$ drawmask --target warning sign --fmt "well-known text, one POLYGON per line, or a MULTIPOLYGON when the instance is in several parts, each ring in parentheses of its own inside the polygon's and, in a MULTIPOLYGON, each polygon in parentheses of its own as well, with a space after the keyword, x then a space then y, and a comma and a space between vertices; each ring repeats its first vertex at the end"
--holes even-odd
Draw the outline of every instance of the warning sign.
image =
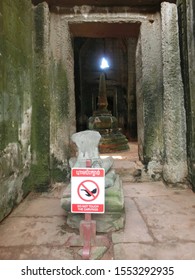
POLYGON ((103 168, 73 168, 71 176, 71 213, 104 213, 105 195, 105 172, 103 168))
POLYGON ((81 200, 89 202, 97 199, 99 195, 99 187, 96 182, 95 182, 92 180, 85 180, 80 183, 78 187, 78 194, 81 199, 81 200))

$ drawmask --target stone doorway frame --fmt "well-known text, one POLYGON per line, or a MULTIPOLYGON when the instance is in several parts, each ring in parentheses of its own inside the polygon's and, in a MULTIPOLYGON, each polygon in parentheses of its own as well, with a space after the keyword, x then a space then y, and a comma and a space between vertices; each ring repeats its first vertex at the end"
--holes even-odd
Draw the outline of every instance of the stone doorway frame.
POLYGON ((164 2, 161 7, 161 11, 154 14, 133 13, 126 11, 115 13, 108 12, 90 14, 90 9, 85 9, 81 7, 73 14, 51 14, 51 27, 53 22, 53 27, 57 37, 58 42, 60 39, 61 50, 63 53, 63 62, 66 67, 69 96, 69 124, 70 128, 68 133, 75 132, 76 128, 75 121, 74 75, 74 63, 72 42, 70 28, 71 25, 94 22, 99 23, 140 23, 140 32, 138 41, 136 57, 137 78, 137 105, 138 135, 139 157, 146 167, 157 168, 166 182, 175 184, 183 182, 187 176, 186 145, 186 125, 184 105, 184 100, 181 75, 178 38, 177 9, 177 5, 164 2))

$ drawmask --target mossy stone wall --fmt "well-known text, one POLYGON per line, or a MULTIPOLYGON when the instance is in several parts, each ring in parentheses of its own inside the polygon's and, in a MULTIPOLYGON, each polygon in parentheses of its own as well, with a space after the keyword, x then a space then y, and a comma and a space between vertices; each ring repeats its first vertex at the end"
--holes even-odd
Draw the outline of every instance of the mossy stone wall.
POLYGON ((46 4, 41 4, 34 8, 33 19, 33 25, 34 29, 33 36, 33 47, 34 51, 33 68, 33 79, 32 102, 32 119, 31 140, 32 162, 30 173, 29 177, 25 179, 24 186, 26 190, 33 188, 39 191, 47 190, 50 183, 50 167, 49 146, 50 124, 50 93, 49 70, 49 59, 48 32, 48 26, 49 18, 48 9, 46 4))
POLYGON ((31 120, 32 105, 31 101, 32 83, 32 10, 31 1, 19 0, 15 1, 9 0, 1 0, 0 3, 0 220, 3 219, 22 198, 25 194, 22 187, 24 178, 29 174, 29 167, 31 163, 30 142, 31 120))
POLYGON ((52 183, 65 181, 67 179, 68 159, 70 153, 69 144, 70 134, 73 132, 70 119, 74 119, 70 113, 69 102, 69 80, 66 73, 67 71, 64 61, 54 52, 55 48, 55 40, 52 39, 51 24, 50 20, 51 16, 48 6, 45 2, 35 7, 32 5, 30 0, 1 0, 0 5, 0 100, 0 220, 10 213, 13 208, 32 190, 39 191, 47 191, 52 183))
POLYGON ((33 81, 32 104, 32 121, 31 140, 32 162, 30 174, 25 180, 24 185, 26 189, 34 188, 37 191, 47 191, 52 183, 64 181, 67 179, 68 165, 68 159, 70 155, 69 142, 71 130, 71 123, 70 118, 73 119, 70 115, 70 110, 69 105, 70 101, 69 82, 67 75, 66 61, 64 58, 64 52, 65 48, 63 44, 64 40, 62 36, 66 33, 63 26, 53 23, 53 17, 46 2, 44 2, 34 7, 33 18, 34 27, 33 38, 34 59, 33 60, 33 81))
POLYGON ((179 17, 179 22, 180 46, 181 54, 182 76, 184 85, 185 103, 186 114, 187 128, 187 149, 188 167, 189 179, 192 184, 194 192, 195 190, 195 78, 194 80, 195 74, 195 2, 192 0, 179 0, 177 1, 179 17))

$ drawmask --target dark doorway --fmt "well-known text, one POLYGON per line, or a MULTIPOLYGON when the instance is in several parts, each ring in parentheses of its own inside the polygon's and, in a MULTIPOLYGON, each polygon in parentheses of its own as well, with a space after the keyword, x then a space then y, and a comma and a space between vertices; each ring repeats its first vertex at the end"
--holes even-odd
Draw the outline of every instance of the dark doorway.
MULTIPOLYGON (((101 37, 99 34, 97 38, 92 37, 78 36, 73 36, 74 54, 75 91, 76 111, 76 127, 78 132, 88 128, 88 119, 93 113, 97 106, 97 100, 99 83, 99 79, 101 71, 100 64, 102 57, 106 57, 110 66, 106 71, 107 99, 108 97, 108 108, 111 112, 118 120, 118 125, 122 130, 122 131, 130 141, 137 141, 137 127, 136 94, 135 56, 138 33, 134 31, 132 37, 120 37, 118 29, 116 37, 101 37)), ((89 35, 89 31, 85 33, 89 35)))

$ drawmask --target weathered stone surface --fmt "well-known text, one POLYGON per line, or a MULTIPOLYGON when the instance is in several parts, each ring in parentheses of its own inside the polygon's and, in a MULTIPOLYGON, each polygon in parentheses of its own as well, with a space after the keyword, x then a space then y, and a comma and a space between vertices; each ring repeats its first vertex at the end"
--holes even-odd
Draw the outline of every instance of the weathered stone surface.
POLYGON ((195 244, 192 242, 182 244, 177 242, 173 242, 175 243, 170 243, 148 244, 134 243, 122 244, 118 244, 114 245, 114 259, 117 260, 194 260, 195 256, 195 244))
POLYGON ((121 232, 113 233, 112 236, 112 240, 114 244, 118 243, 139 242, 152 242, 153 240, 152 236, 150 234, 143 218, 140 214, 133 200, 129 198, 126 198, 125 203, 125 212, 127 217, 128 215, 128 219, 126 219, 125 227, 125 231, 122 230, 121 232))
MULTIPOLYGON (((92 220, 95 220, 96 222, 96 231, 102 233, 111 232, 119 230, 123 228, 124 226, 125 220, 125 216, 124 212, 106 212, 103 214, 92 214, 92 220)), ((70 227, 75 229, 79 229, 81 219, 82 220, 84 220, 84 214, 76 214, 68 213, 67 218, 67 223, 70 227)))
POLYGON ((182 77, 184 85, 185 105, 186 112, 187 134, 187 147, 188 165, 189 175, 188 177, 192 184, 194 192, 195 190, 195 153, 192 151, 195 151, 195 78, 194 80, 195 74, 195 2, 190 0, 178 0, 177 2, 178 6, 180 34, 181 63, 182 71, 182 77))
POLYGON ((124 183, 126 221, 124 229, 116 233, 112 233, 112 240, 114 244, 114 259, 119 260, 141 260, 145 259, 149 260, 168 259, 181 259, 194 259, 195 255, 194 235, 195 225, 195 221, 194 217, 195 211, 194 195, 191 189, 175 189, 166 187, 162 182, 148 183, 124 183))
POLYGON ((162 26, 162 46, 163 68, 163 75, 164 95, 163 104, 164 102, 163 118, 165 153, 165 163, 163 169, 163 176, 165 181, 169 183, 175 183, 182 182, 186 179, 187 173, 186 150, 186 121, 184 105, 184 94, 181 74, 179 42, 178 33, 178 28, 177 5, 164 2, 161 4, 162 26))
POLYGON ((49 197, 43 197, 41 196, 37 197, 36 193, 32 193, 28 196, 28 200, 23 201, 20 206, 21 207, 16 208, 10 215, 12 217, 23 217, 25 212, 25 216, 28 217, 32 216, 36 217, 37 215, 39 216, 44 217, 51 217, 52 215, 57 216, 64 216, 65 214, 63 210, 59 205, 59 198, 54 198, 54 193, 52 193, 53 198, 49 197), (38 215, 37 210, 38 209, 40 209, 40 211, 39 215, 38 215))
POLYGON ((48 169, 49 165, 49 151, 50 149, 49 144, 50 126, 49 128, 50 110, 50 98, 48 93, 50 88, 49 81, 49 55, 49 9, 47 3, 42 3, 36 7, 33 11, 33 28, 35 29, 35 33, 32 48, 33 46, 33 90, 31 94, 32 96, 32 127, 31 131, 32 135, 31 140, 32 164, 30 169, 30 173, 29 177, 25 181, 23 187, 31 191, 32 187, 39 191, 45 191, 48 187, 50 180, 50 173, 48 169))
POLYGON ((76 117, 74 95, 75 97, 74 84, 74 62, 72 54, 72 43, 69 31, 69 26, 67 22, 60 20, 62 19, 53 13, 49 13, 49 24, 48 22, 49 34, 48 42, 50 57, 50 63, 49 67, 50 81, 49 80, 50 88, 49 92, 50 102, 50 133, 49 137, 50 145, 50 158, 51 174, 53 182, 63 182, 67 176, 67 173, 69 169, 68 160, 72 155, 73 151, 70 145, 70 137, 75 131, 75 119, 76 117))
POLYGON ((65 223, 64 211, 60 206, 60 197, 57 197, 58 193, 56 188, 48 194, 32 193, 26 197, 24 201, 16 208, 13 211, 9 216, 9 218, 5 219, 0 225, 1 238, 0 245, 0 259, 4 260, 8 259, 13 260, 34 260, 55 260, 59 259, 66 260, 70 260, 75 259, 74 250, 66 245, 66 243, 70 237, 74 237, 76 235, 74 232, 70 233, 68 227, 65 223))
POLYGON ((72 249, 68 248, 64 249, 64 247, 60 245, 61 246, 52 246, 52 248, 46 245, 40 245, 38 246, 28 246, 4 247, 3 250, 0 250, 0 259, 3 260, 73 260, 74 258, 72 253, 72 249))
POLYGON ((85 163, 87 159, 93 160, 94 159, 98 160, 99 156, 98 146, 101 136, 98 131, 85 130, 87 131, 83 131, 73 134, 71 138, 73 142, 75 142, 77 146, 78 150, 77 160, 79 165, 79 161, 84 161, 85 163))
MULTIPOLYGON (((126 183, 123 185, 126 198, 126 220, 124 230, 106 235, 108 238, 113 236, 113 241, 108 249, 101 260, 162 260, 195 260, 195 254, 194 230, 195 222, 195 204, 194 195, 191 189, 167 188, 162 182, 134 183, 126 183)), ((29 260, 73 260, 82 259, 78 254, 80 244, 76 247, 69 247, 69 238, 77 239, 79 235, 78 231, 69 228, 65 223, 64 216, 61 216, 60 203, 60 198, 57 187, 53 192, 41 194, 39 193, 29 195, 0 225, 0 260, 20 260, 24 259, 29 260), (46 199, 51 202, 46 205, 46 199), (58 205, 56 200, 58 196, 58 205), (38 204, 36 208, 36 200, 38 204)))
POLYGON ((0 93, 0 220, 10 213, 14 206, 18 204, 22 199, 25 192, 23 188, 23 180, 29 173, 31 161, 31 153, 30 148, 32 104, 31 98, 32 84, 32 79, 33 75, 32 70, 32 33, 29 31, 32 30, 32 6, 30 2, 22 0, 13 3, 3 0, 0 4, 0 93))
POLYGON ((161 45, 161 27, 160 14, 156 13, 153 17, 152 21, 148 18, 142 21, 140 28, 140 35, 138 39, 136 55, 136 80, 137 114, 138 137, 139 149, 139 157, 146 166, 151 161, 162 162, 164 150, 163 143, 163 127, 162 123, 163 113, 163 91, 162 68, 161 45))
POLYGON ((147 224, 150 231, 154 237, 159 242, 164 242, 168 241, 171 242, 182 239, 182 236, 185 236, 185 238, 194 242, 195 238, 194 234, 195 228, 194 220, 192 218, 195 212, 194 207, 194 197, 191 199, 187 196, 182 191, 179 193, 173 196, 169 196, 147 197, 149 198, 140 197, 135 199, 136 203, 138 206, 144 217, 147 217, 147 224), (175 218, 175 213, 178 215, 175 218), (181 206, 181 200, 182 202, 182 209, 181 206))
POLYGON ((73 234, 67 232, 63 233, 64 221, 62 216, 40 217, 36 217, 30 216, 32 217, 13 217, 9 220, 1 223, 0 227, 2 240, 1 238, 0 243, 0 247, 4 246, 4 240, 7 240, 6 246, 25 246, 29 245, 33 246, 46 245, 50 244, 51 242, 55 245, 63 246, 67 241, 73 234))

